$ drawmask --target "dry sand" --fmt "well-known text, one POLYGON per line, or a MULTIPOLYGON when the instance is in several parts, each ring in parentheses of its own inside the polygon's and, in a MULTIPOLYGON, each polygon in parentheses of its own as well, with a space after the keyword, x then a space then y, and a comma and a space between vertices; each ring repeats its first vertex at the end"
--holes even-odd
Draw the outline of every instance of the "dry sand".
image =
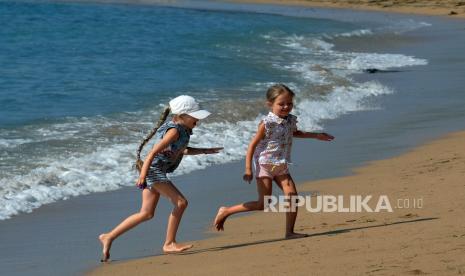
POLYGON ((444 15, 462 18, 465 18, 465 0, 225 0, 228 2, 255 3, 262 3, 290 5, 301 5, 313 7, 347 8, 352 9, 356 9, 376 11, 397 12, 411 14, 440 15, 444 15))
POLYGON ((103 265, 90 274, 95 275, 284 275, 418 275, 422 274, 439 275, 452 275, 465 274, 465 132, 452 134, 392 159, 377 161, 359 169, 351 176, 312 182, 299 186, 300 192, 317 190, 322 195, 344 195, 348 201, 349 195, 374 195, 368 205, 374 209, 379 195, 387 195, 394 212, 367 213, 313 213, 301 208, 297 219, 296 230, 310 234, 306 238, 287 240, 282 239, 284 231, 284 214, 258 212, 252 215, 233 218, 227 221, 224 232, 210 239, 194 242, 195 246, 193 250, 182 255, 171 255, 157 256, 126 262, 115 262, 103 265), (422 208, 413 208, 414 202, 419 203, 422 199, 422 208), (411 208, 396 208, 408 203, 411 208))

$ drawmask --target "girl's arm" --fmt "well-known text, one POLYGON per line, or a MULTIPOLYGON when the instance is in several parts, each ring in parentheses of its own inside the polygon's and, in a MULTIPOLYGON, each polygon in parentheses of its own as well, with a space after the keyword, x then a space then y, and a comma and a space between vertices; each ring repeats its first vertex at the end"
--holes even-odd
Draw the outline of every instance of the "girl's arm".
POLYGON ((223 147, 209 148, 197 148, 187 147, 184 151, 184 155, 189 155, 208 154, 212 154, 219 153, 219 151, 223 149, 223 147))
POLYGON ((316 139, 324 141, 330 141, 334 139, 334 138, 332 135, 325 133, 304 132, 299 130, 298 130, 293 133, 293 137, 300 138, 309 138, 316 139))
POLYGON ((246 181, 250 183, 250 182, 253 178, 252 167, 252 161, 253 157, 256 147, 261 140, 265 137, 265 125, 261 122, 259 125, 258 129, 256 134, 249 144, 246 156, 245 172, 243 178, 246 181))
POLYGON ((147 175, 149 167, 153 160, 156 155, 163 150, 168 147, 168 145, 179 138, 179 134, 177 130, 175 128, 171 128, 166 132, 161 141, 154 145, 153 147, 147 156, 143 164, 142 169, 141 169, 139 178, 136 185, 141 185, 145 183, 145 179, 147 175))

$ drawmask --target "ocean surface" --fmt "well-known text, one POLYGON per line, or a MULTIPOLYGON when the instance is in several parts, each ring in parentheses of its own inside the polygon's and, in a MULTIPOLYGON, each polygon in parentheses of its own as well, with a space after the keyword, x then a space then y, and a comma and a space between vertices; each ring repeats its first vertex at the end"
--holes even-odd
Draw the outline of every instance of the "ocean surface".
POLYGON ((411 19, 382 22, 350 22, 310 18, 302 12, 289 16, 274 12, 234 9, 226 5, 189 2, 179 2, 173 6, 82 3, 1 1, 0 9, 0 134, 0 221, 31 212, 43 205, 87 194, 110 191, 133 185, 137 176, 133 168, 136 148, 158 119, 159 113, 171 98, 184 94, 191 95, 214 114, 194 130, 191 146, 224 146, 225 151, 217 155, 185 158, 176 174, 182 174, 217 164, 233 162, 243 158, 248 143, 260 119, 267 111, 264 104, 266 88, 275 83, 285 83, 296 92, 294 113, 299 119, 299 127, 304 130, 322 130, 328 122, 349 113, 384 108, 375 98, 397 92, 377 81, 362 81, 352 78, 367 69, 404 70, 411 66, 425 66, 429 62, 426 58, 396 53, 356 52, 334 50, 338 40, 360 41, 365 38, 401 37, 403 33, 430 27, 429 23, 411 19))

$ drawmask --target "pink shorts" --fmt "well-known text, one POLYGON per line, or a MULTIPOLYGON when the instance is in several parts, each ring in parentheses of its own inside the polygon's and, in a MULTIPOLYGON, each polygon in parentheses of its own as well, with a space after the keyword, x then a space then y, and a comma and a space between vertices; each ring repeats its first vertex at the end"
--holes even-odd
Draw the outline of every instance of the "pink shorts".
POLYGON ((285 175, 289 174, 289 172, 287 164, 276 165, 270 164, 256 164, 255 169, 256 167, 256 178, 260 178, 265 177, 273 179, 278 176, 285 175))

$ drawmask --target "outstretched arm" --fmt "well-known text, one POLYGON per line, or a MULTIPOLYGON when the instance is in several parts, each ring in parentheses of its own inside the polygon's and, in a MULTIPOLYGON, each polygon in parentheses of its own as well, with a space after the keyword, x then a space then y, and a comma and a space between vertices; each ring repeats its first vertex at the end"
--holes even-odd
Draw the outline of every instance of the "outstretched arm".
POLYGON ((324 141, 332 141, 334 138, 335 137, 331 135, 326 133, 319 133, 309 132, 305 132, 298 130, 293 133, 293 137, 300 138, 309 138, 316 139, 324 141))
POLYGON ((261 140, 265 137, 265 127, 263 123, 260 123, 256 134, 249 144, 246 156, 246 160, 245 171, 243 178, 246 181, 250 183, 250 182, 253 178, 252 167, 252 161, 253 157, 256 147, 261 140))
POLYGON ((162 140, 153 146, 153 147, 147 156, 143 164, 138 181, 137 181, 136 185, 141 185, 145 183, 145 179, 147 175, 149 167, 153 160, 156 155, 163 150, 168 147, 168 145, 179 138, 179 134, 177 130, 175 128, 171 128, 164 135, 162 140))
POLYGON ((184 150, 184 154, 186 155, 190 155, 207 154, 214 154, 219 153, 220 150, 223 150, 223 147, 207 148, 196 148, 188 147, 184 150))

